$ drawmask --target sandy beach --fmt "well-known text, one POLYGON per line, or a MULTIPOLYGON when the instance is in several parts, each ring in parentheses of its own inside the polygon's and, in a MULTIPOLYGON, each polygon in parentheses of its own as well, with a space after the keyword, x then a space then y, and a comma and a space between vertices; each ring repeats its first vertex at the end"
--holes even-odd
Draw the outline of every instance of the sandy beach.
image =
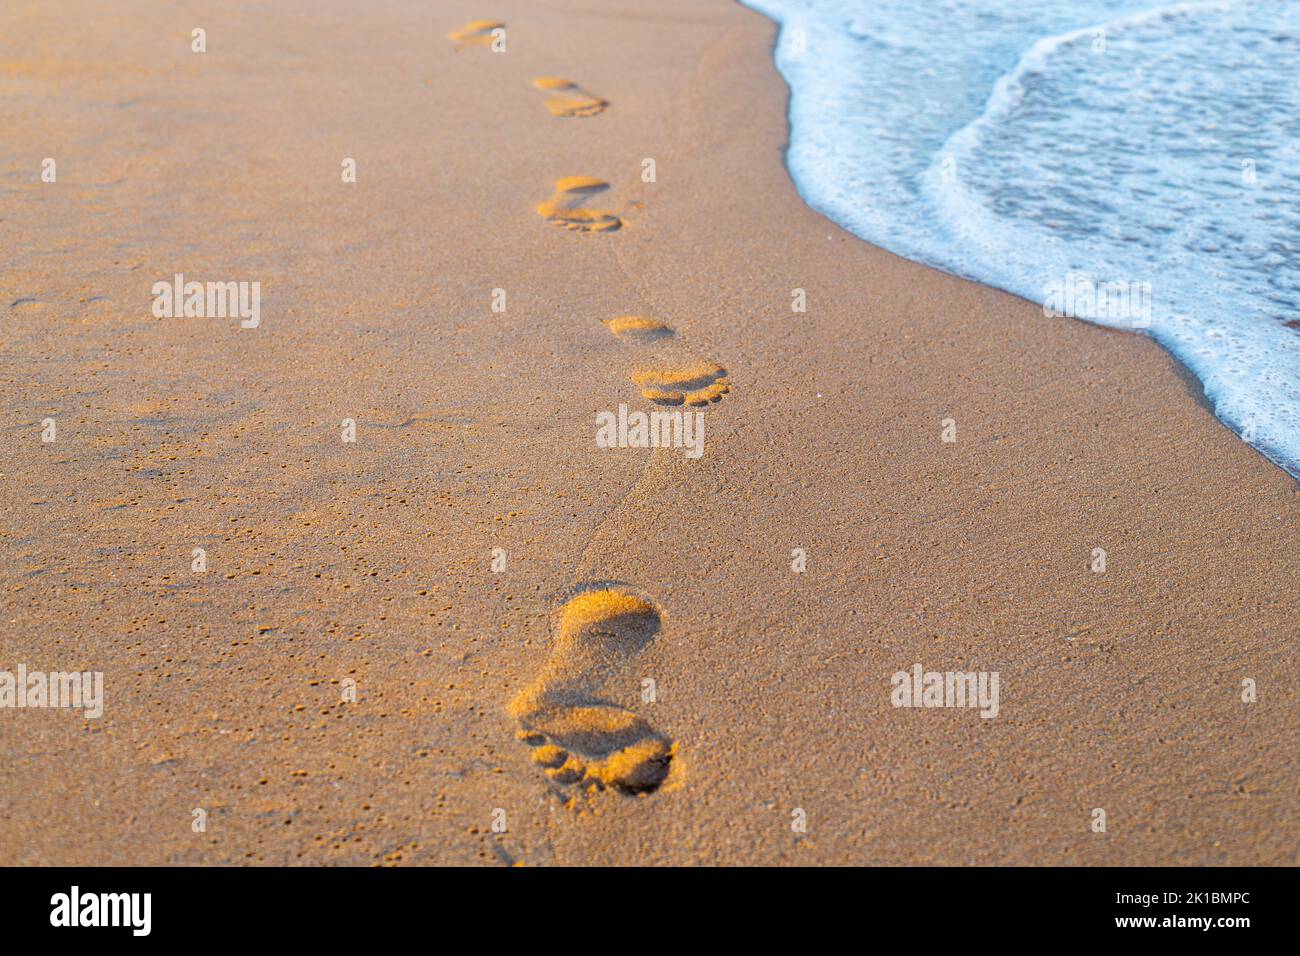
POLYGON ((1300 485, 1217 421, 1193 378, 1151 339, 1045 315, 1039 305, 900 259, 845 232, 803 203, 785 167, 788 90, 771 62, 775 25, 731 0, 382 3, 295 0, 267 5, 11 0, 0 11, 4 267, 0 271, 0 406, 3 410, 0 670, 103 672, 103 716, 62 708, 0 709, 0 856, 9 864, 589 865, 756 864, 1295 865, 1300 844, 1295 665, 1300 485), (921 669, 998 674, 998 710, 895 707, 891 679, 921 669), (155 284, 259 282, 259 316, 157 316, 155 284), (603 447, 597 429, 621 410, 702 420, 699 447, 603 447))

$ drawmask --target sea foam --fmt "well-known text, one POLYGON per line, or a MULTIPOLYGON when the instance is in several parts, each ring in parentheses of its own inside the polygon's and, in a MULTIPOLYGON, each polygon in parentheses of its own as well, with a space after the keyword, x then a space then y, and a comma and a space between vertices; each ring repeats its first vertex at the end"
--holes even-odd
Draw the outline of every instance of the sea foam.
POLYGON ((1098 0, 745 0, 781 24, 775 62, 791 87, 789 167, 801 193, 812 206, 868 241, 907 257, 1043 302, 1066 282, 1148 289, 1143 316, 1084 310, 1069 314, 1153 336, 1197 376, 1219 419, 1278 464, 1300 477, 1300 108, 1300 0, 1245 0, 1169 5, 1098 0))

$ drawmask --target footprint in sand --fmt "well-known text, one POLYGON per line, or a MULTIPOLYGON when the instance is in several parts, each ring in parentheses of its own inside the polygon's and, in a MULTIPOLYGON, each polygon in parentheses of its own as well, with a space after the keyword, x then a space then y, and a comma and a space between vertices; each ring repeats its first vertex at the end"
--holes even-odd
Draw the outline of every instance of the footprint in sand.
POLYGON ((505 24, 499 21, 485 20, 474 20, 461 28, 448 34, 449 39, 453 40, 457 51, 468 46, 490 46, 499 35, 496 31, 505 29, 505 24))
POLYGON ((633 380, 641 389, 642 396, 657 404, 698 406, 720 401, 723 395, 730 391, 731 383, 724 368, 716 363, 701 359, 673 365, 654 365, 633 374, 633 380))
MULTIPOLYGON (((643 397, 658 404, 696 406, 720 401, 722 396, 731 390, 731 383, 725 368, 711 361, 700 359, 690 359, 682 361, 660 360, 644 366, 633 375, 633 380, 640 388, 643 397)), ((640 343, 646 343, 674 336, 674 330, 664 322, 643 316, 621 316, 602 321, 617 338, 640 343)))
POLYGON ((553 115, 561 117, 585 117, 595 115, 603 111, 608 105, 607 101, 589 93, 570 80, 556 77, 545 77, 533 80, 534 87, 549 94, 546 100, 546 106, 553 115))
POLYGON ((556 193, 552 198, 538 205, 537 212, 545 218, 570 230, 585 231, 612 231, 621 228, 622 222, 619 216, 611 212, 586 208, 584 204, 609 188, 607 183, 597 179, 579 176, 562 178, 555 183, 556 193))
POLYGON ((589 783, 633 793, 653 791, 666 779, 676 746, 633 712, 601 698, 601 692, 654 636, 661 626, 661 615, 651 602, 622 586, 614 585, 580 592, 564 605, 550 656, 537 678, 510 703, 509 712, 519 723, 518 737, 534 748, 532 756, 550 778, 562 783, 589 783))
POLYGON ((602 321, 617 338, 638 342, 646 342, 673 336, 675 332, 667 324, 655 319, 641 316, 621 316, 602 321))

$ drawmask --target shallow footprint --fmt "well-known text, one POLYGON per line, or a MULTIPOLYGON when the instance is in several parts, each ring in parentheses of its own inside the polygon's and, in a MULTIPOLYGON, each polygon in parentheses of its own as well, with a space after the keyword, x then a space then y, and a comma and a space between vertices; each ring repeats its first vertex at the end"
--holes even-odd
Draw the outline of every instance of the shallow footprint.
POLYGON ((10 308, 16 312, 34 312, 43 310, 46 304, 41 300, 35 297, 21 297, 12 302, 10 308))
POLYGON ((553 115, 561 117, 585 117, 595 115, 603 111, 608 105, 607 101, 589 93, 570 80, 556 77, 544 77, 532 81, 535 87, 549 94, 546 100, 546 106, 553 115))
POLYGON ((448 34, 449 38, 455 43, 457 51, 468 46, 486 46, 491 44, 495 38, 494 31, 505 28, 504 22, 488 20, 474 20, 461 28, 448 34))
POLYGON ((659 365, 645 369, 633 375, 633 380, 641 389, 642 396, 658 404, 671 405, 701 405, 720 401, 722 396, 730 391, 731 384, 724 367, 707 360, 697 360, 677 365, 659 365))
POLYGON ((602 320, 612 334, 621 339, 641 342, 650 341, 673 336, 675 331, 663 321, 641 316, 620 316, 615 318, 602 320))
POLYGON ((533 757, 553 780, 564 783, 591 783, 630 792, 654 791, 666 779, 676 746, 632 711, 599 698, 601 688, 652 639, 662 623, 659 612, 649 601, 619 586, 579 592, 563 609, 551 655, 538 677, 510 703, 509 712, 519 723, 518 737, 534 748, 533 757))
POLYGON ((580 231, 612 231, 621 228, 622 222, 619 216, 611 212, 586 208, 583 204, 592 197, 606 191, 610 186, 597 178, 580 177, 566 177, 556 181, 556 194, 549 200, 538 205, 537 212, 545 218, 568 229, 580 231))

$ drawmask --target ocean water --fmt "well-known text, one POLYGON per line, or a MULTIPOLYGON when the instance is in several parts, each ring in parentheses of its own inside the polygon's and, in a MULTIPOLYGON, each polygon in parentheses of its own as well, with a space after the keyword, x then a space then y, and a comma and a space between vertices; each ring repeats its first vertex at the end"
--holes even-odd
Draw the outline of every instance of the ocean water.
POLYGON ((1114 0, 743 0, 781 24, 775 62, 791 88, 789 168, 805 201, 862 238, 906 257, 1013 292, 1064 314, 1151 335, 1197 376, 1219 419, 1292 475, 1300 477, 1300 0, 1243 0, 1165 5, 1114 0))

